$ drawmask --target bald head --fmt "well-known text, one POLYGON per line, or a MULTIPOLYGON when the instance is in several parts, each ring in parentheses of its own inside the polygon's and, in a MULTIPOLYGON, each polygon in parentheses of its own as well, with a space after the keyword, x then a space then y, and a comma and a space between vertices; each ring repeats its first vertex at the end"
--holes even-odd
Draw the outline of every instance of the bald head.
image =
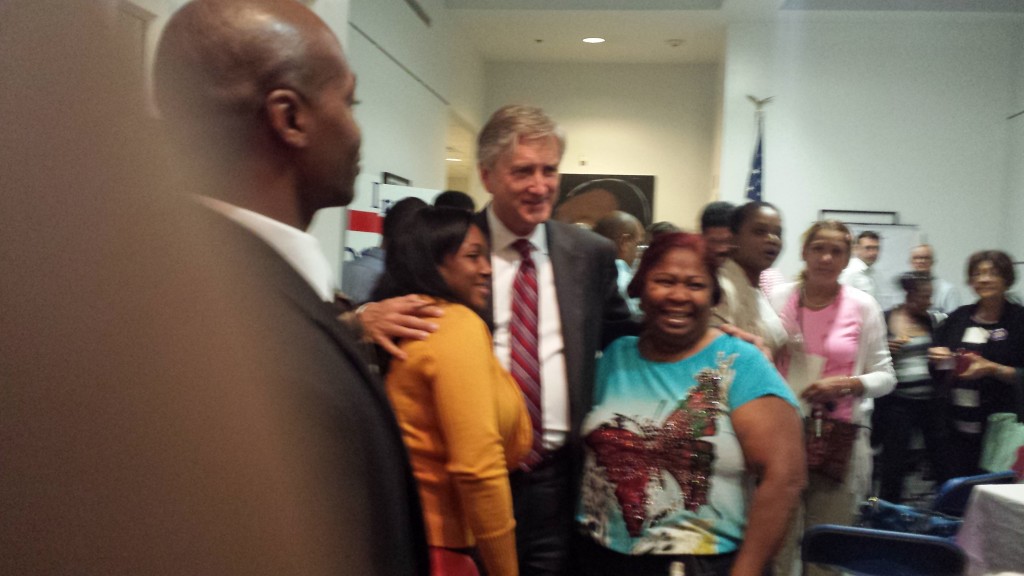
POLYGON ((613 211, 599 220, 594 226, 593 231, 609 239, 616 244, 618 258, 632 265, 636 257, 638 245, 644 237, 644 230, 639 220, 631 214, 621 211, 613 211))
POLYGON ((336 37, 321 19, 296 0, 193 0, 180 9, 168 22, 158 48, 154 71, 157 102, 169 130, 176 136, 184 155, 216 180, 221 189, 226 182, 241 182, 226 200, 298 227, 306 227, 317 209, 350 203, 358 167, 360 134, 352 116, 355 82, 336 37))
POLYGON ((155 65, 155 81, 157 101, 163 115, 173 120, 196 121, 202 116, 252 116, 262 106, 266 94, 276 87, 288 87, 306 95, 316 94, 324 85, 346 72, 344 60, 339 61, 340 49, 332 33, 318 17, 295 0, 194 0, 175 13, 166 26, 158 48, 155 65))
POLYGON ((930 274, 934 261, 934 257, 933 248, 928 244, 922 244, 915 247, 911 250, 911 264, 913 271, 921 273, 930 274))

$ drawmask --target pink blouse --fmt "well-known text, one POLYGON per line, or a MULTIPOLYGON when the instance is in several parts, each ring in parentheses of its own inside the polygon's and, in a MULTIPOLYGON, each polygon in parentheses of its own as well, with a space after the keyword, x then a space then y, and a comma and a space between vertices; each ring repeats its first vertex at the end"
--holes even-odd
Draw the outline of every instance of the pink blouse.
MULTIPOLYGON (((799 306, 800 290, 794 290, 780 315, 789 334, 802 336, 804 350, 808 353, 824 357, 826 361, 821 378, 833 376, 853 376, 861 333, 862 313, 857 301, 846 294, 846 287, 841 287, 836 299, 828 306, 820 310, 813 310, 799 306)), ((851 422, 854 402, 860 399, 849 397, 837 401, 833 410, 826 414, 831 417, 851 422)), ((789 355, 780 355, 778 367, 783 376, 788 376, 789 355)))

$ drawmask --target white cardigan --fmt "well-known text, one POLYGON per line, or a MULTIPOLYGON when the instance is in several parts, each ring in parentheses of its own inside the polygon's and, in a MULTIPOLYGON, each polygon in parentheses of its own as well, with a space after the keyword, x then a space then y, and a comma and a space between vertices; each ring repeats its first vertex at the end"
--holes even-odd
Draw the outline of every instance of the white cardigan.
MULTIPOLYGON (((842 284, 843 297, 855 300, 860 307, 862 320, 861 333, 853 374, 863 383, 865 399, 876 398, 888 394, 895 388, 896 378, 888 346, 886 326, 883 313, 877 301, 865 292, 842 284)), ((773 307, 780 316, 788 300, 801 284, 797 282, 782 285, 773 290, 769 299, 773 307)), ((871 411, 872 402, 855 403, 853 418, 854 422, 862 422, 862 413, 871 411)))

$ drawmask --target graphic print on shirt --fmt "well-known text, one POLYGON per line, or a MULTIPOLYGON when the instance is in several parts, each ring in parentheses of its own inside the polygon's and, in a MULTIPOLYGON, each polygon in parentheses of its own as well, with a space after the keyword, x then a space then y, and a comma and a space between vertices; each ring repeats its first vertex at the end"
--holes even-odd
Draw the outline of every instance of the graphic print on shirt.
POLYGON ((714 435, 717 429, 716 418, 723 410, 721 398, 721 374, 711 369, 704 369, 695 376, 697 383, 660 425, 649 419, 616 414, 614 423, 605 423, 586 436, 585 443, 595 453, 598 466, 603 470, 607 480, 613 484, 628 532, 633 537, 640 536, 648 519, 648 511, 651 503, 648 487, 653 478, 663 484, 663 470, 669 473, 679 485, 685 509, 692 512, 707 503, 709 480, 713 473, 715 450, 711 443, 699 438, 714 435))

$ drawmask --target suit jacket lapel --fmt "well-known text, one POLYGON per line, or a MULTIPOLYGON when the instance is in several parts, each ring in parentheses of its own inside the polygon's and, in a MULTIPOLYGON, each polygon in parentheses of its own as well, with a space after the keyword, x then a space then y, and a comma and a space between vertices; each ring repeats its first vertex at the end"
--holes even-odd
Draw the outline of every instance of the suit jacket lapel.
POLYGON ((374 395, 390 413, 390 406, 378 378, 370 369, 365 355, 358 347, 356 336, 338 320, 331 304, 323 302, 305 279, 267 243, 240 225, 217 214, 217 220, 222 221, 227 228, 228 233, 235 237, 242 248, 258 261, 274 289, 311 321, 332 338, 339 348, 349 359, 351 364, 370 386, 374 395))
POLYGON ((580 388, 581 377, 580 368, 585 360, 580 358, 583 340, 579 330, 584 324, 582 316, 587 313, 586 307, 589 300, 585 291, 591 287, 585 286, 586 278, 579 266, 582 260, 573 256, 578 254, 572 235, 562 233, 557 223, 548 222, 546 226, 549 256, 551 261, 562 329, 563 343, 570 400, 577 400, 570 403, 571 410, 579 410, 578 401, 573 394, 580 388))

